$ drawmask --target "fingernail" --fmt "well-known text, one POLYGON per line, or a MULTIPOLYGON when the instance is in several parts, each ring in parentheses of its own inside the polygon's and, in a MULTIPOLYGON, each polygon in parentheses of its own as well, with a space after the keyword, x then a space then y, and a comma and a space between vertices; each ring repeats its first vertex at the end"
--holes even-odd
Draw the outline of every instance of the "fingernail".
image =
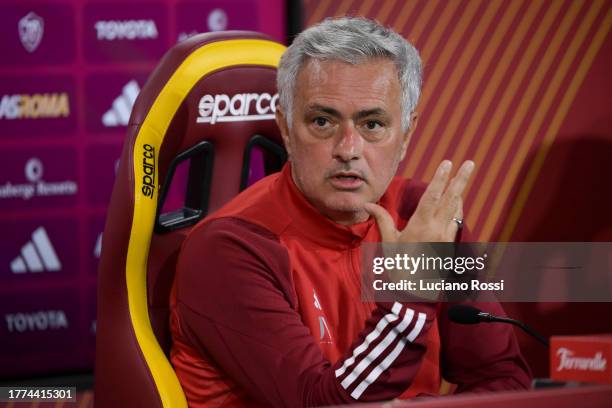
POLYGON ((441 165, 441 169, 444 171, 450 171, 452 167, 452 162, 448 160, 444 160, 441 165))
POLYGON ((469 160, 467 161, 466 162, 466 166, 467 170, 472 171, 474 169, 475 165, 475 163, 473 161, 469 160))

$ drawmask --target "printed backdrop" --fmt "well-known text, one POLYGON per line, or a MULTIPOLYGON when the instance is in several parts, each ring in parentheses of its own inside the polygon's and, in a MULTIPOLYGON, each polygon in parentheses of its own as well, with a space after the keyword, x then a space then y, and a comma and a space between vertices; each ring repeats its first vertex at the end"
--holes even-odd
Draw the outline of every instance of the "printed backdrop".
POLYGON ((95 332, 96 272, 100 251, 106 206, 110 196, 127 122, 135 99, 154 66, 173 44, 199 32, 239 29, 261 31, 283 42, 285 34, 284 1, 243 0, 157 1, 15 1, 0 3, 0 215, 0 378, 92 368, 95 332))
MULTIPOLYGON (((401 171, 404 176, 430 180, 437 165, 444 159, 451 159, 456 166, 465 159, 475 160, 477 170, 468 188, 465 203, 465 218, 477 241, 612 241, 611 181, 612 167, 612 0, 305 0, 305 25, 311 25, 327 17, 349 14, 374 18, 399 32, 419 49, 424 63, 424 91, 418 108, 420 120, 401 171)), ((506 305, 506 311, 548 334, 612 332, 611 304, 540 304, 506 305)), ((547 376, 546 353, 530 339, 519 333, 523 349, 538 376, 547 376)))

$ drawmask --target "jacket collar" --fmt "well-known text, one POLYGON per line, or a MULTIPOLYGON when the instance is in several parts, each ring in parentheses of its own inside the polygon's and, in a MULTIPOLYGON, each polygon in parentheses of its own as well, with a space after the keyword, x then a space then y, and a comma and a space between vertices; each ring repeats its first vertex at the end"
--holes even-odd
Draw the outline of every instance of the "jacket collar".
MULTIPOLYGON (((289 217, 290 221, 287 227, 290 234, 306 238, 316 244, 331 248, 345 249, 359 246, 364 239, 368 241, 380 241, 378 230, 375 222, 371 217, 366 221, 348 226, 336 223, 319 212, 306 198, 293 181, 290 164, 286 163, 277 182, 281 200, 279 204, 289 217)), ((388 209, 390 203, 386 192, 378 203, 388 209)))

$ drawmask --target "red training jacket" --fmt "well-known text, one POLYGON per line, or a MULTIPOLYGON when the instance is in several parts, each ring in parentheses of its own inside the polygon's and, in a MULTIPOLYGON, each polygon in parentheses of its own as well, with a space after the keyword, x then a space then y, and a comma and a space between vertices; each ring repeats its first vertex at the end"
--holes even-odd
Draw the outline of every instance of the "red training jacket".
MULTIPOLYGON (((320 214, 305 198, 292 182, 290 168, 287 164, 281 173, 269 176, 247 189, 220 210, 194 227, 185 241, 179 257, 171 302, 172 362, 191 407, 246 406, 298 407, 386 400, 439 392, 441 374, 461 391, 520 389, 529 387, 530 373, 521 356, 511 327, 504 325, 461 326, 449 322, 446 316, 447 304, 423 303, 363 303, 360 294, 360 243, 381 241, 378 229, 373 220, 349 226, 337 224, 320 214)), ((403 229, 425 188, 395 177, 379 203, 389 211, 399 228, 403 229)), ((477 305, 493 314, 504 314, 497 303, 477 305)))

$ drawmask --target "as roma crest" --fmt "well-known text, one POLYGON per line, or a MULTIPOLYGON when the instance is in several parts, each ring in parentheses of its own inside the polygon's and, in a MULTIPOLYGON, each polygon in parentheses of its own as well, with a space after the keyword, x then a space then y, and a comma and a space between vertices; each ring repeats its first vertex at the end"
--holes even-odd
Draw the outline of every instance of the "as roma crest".
POLYGON ((44 19, 33 12, 30 12, 19 20, 18 26, 19 36, 22 44, 27 51, 31 53, 35 51, 39 45, 42 39, 44 30, 44 19))

